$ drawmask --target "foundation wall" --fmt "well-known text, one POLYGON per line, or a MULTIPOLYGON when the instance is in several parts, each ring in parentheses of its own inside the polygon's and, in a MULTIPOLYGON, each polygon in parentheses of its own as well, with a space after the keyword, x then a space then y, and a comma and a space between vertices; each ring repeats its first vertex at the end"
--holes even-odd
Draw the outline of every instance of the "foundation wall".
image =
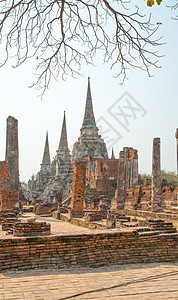
POLYGON ((9 239, 5 238, 0 240, 0 270, 17 268, 21 269, 25 268, 44 267, 52 266, 55 267, 62 268, 74 266, 79 267, 79 266, 90 267, 113 264, 160 262, 169 262, 178 260, 178 233, 147 236, 143 233, 139 235, 137 231, 126 231, 128 232, 110 233, 101 233, 67 236, 60 236, 17 238, 13 238, 9 239))

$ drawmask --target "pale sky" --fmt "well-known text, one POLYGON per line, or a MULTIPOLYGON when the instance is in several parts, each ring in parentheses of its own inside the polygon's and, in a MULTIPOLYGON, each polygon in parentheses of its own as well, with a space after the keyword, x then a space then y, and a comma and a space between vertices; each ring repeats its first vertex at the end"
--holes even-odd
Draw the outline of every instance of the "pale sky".
POLYGON ((91 77, 91 88, 95 118, 107 145, 109 156, 111 155, 111 143, 113 146, 116 158, 118 158, 119 152, 124 146, 134 147, 138 150, 140 173, 151 173, 153 137, 161 137, 161 166, 163 170, 176 171, 176 147, 175 132, 178 125, 178 88, 177 84, 178 64, 177 54, 178 50, 178 41, 177 37, 178 27, 178 21, 172 20, 173 12, 164 5, 148 8, 143 0, 142 11, 146 13, 152 12, 154 23, 161 22, 159 33, 166 44, 158 49, 160 54, 164 54, 159 63, 162 68, 152 71, 154 77, 150 78, 144 73, 138 70, 130 70, 128 80, 120 87, 120 79, 115 79, 108 66, 101 63, 101 56, 96 57, 96 67, 83 66, 83 76, 75 79, 69 77, 65 82, 60 77, 58 82, 52 81, 49 89, 44 96, 42 101, 38 96, 39 91, 28 87, 33 80, 35 72, 29 62, 17 69, 11 68, 10 63, 0 70, 1 105, 0 116, 0 160, 5 160, 6 126, 6 118, 11 115, 19 120, 19 151, 20 179, 27 181, 31 176, 39 171, 44 149, 46 132, 48 129, 51 160, 55 155, 58 147, 64 111, 66 111, 66 116, 68 136, 68 141, 70 149, 79 136, 84 114, 87 88, 87 76, 91 77), (122 109, 128 116, 119 115, 122 109), (130 104, 134 109, 130 110, 126 107, 130 104))

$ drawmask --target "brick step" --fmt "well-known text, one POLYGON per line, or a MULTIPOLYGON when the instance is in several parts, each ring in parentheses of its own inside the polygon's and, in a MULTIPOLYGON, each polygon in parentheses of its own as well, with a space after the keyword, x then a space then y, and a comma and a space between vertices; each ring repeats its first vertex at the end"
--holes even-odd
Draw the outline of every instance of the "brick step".
POLYGON ((136 227, 138 225, 137 222, 123 222, 123 227, 136 227))

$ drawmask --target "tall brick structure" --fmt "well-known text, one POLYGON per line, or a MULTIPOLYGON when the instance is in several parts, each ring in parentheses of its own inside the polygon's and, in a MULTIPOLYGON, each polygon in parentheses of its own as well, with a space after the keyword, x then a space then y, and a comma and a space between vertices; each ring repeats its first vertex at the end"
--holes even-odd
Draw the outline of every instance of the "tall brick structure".
POLYGON ((74 166, 73 175, 72 190, 71 209, 72 217, 83 217, 84 200, 85 188, 85 178, 86 166, 86 162, 75 162, 74 166))
POLYGON ((8 167, 8 163, 5 161, 0 161, 0 206, 1 210, 8 209, 13 209, 15 204, 19 201, 19 195, 18 191, 13 190, 12 192, 11 187, 11 185, 8 167))
POLYGON ((177 177, 178 175, 178 129, 177 127, 175 135, 176 139, 176 155, 177 157, 176 156, 177 160, 176 158, 177 162, 177 177))
POLYGON ((89 156, 93 158, 106 158, 107 160, 108 156, 107 149, 103 139, 101 137, 98 133, 99 130, 96 125, 93 109, 90 84, 90 78, 88 78, 88 86, 86 103, 84 117, 82 126, 80 130, 81 135, 78 139, 78 141, 74 144, 72 154, 72 162, 79 161, 83 161, 84 159, 85 158, 89 156))
POLYGON ((12 192, 13 191, 19 191, 19 159, 18 140, 18 120, 13 117, 9 116, 7 119, 7 126, 6 145, 6 156, 5 160, 7 161, 8 165, 10 180, 10 184, 12 192))
POLYGON ((152 195, 151 200, 152 210, 154 210, 156 211, 161 204, 161 175, 160 156, 160 138, 154 138, 153 143, 152 162, 152 195))
POLYGON ((124 208, 125 196, 125 164, 125 155, 124 151, 120 151, 119 160, 118 174, 117 189, 117 195, 116 193, 117 201, 117 207, 118 209, 122 209, 124 208))
POLYGON ((124 177, 126 187, 129 188, 134 187, 134 185, 138 183, 138 155, 137 150, 130 147, 125 147, 124 146, 123 151, 121 151, 123 158, 124 162, 125 178, 124 177))
POLYGON ((117 209, 123 209, 125 205, 126 192, 126 188, 127 189, 133 188, 137 183, 138 185, 138 155, 137 150, 130 147, 124 147, 122 151, 120 151, 119 155, 118 174, 117 185, 117 189, 115 193, 115 196, 112 202, 111 208, 112 210, 117 209))

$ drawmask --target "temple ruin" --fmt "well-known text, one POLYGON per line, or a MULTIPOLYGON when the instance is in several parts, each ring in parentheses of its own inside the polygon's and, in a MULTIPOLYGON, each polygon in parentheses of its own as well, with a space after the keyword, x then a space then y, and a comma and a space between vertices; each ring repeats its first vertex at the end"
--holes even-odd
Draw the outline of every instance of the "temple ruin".
MULTIPOLYGON (((0 161, 0 222, 2 230, 11 238, 0 239, 1 258, 0 269, 16 268, 56 266, 63 267, 76 265, 83 266, 90 266, 102 264, 165 261, 173 261, 178 259, 177 244, 178 234, 174 223, 178 221, 177 211, 178 203, 178 187, 174 188, 168 185, 166 180, 161 178, 160 138, 153 138, 152 167, 152 178, 147 178, 143 181, 138 170, 138 162, 139 158, 137 149, 130 147, 123 147, 117 159, 112 148, 111 158, 109 158, 106 145, 96 125, 91 94, 90 77, 88 80, 87 95, 83 122, 80 131, 80 136, 74 145, 71 155, 68 146, 66 116, 64 112, 58 149, 52 162, 50 156, 49 140, 47 131, 39 172, 28 181, 28 187, 25 193, 26 198, 22 206, 20 194, 18 138, 18 121, 12 117, 8 117, 7 121, 6 154, 5 161, 0 161), (63 221, 97 231, 85 234, 69 234, 53 231, 53 222, 59 223, 63 221), (29 219, 28 214, 33 214, 29 219), (24 241, 20 237, 25 237, 24 241)), ((178 152, 178 128, 176 132, 177 150, 178 152)))

